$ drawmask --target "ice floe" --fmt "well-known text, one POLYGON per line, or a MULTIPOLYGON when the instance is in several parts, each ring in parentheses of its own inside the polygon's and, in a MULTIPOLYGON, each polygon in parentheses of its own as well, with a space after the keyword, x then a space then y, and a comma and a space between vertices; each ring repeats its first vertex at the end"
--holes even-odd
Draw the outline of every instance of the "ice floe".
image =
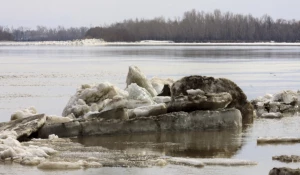
POLYGON ((250 166, 257 165, 257 162, 253 161, 245 160, 234 159, 218 158, 205 159, 199 158, 182 158, 174 157, 167 160, 171 162, 170 163, 182 165, 192 166, 196 167, 213 166, 250 166))
POLYGON ((298 137, 260 137, 257 139, 257 143, 260 144, 270 144, 274 143, 272 144, 281 143, 293 143, 300 142, 300 138, 298 137))
POLYGON ((285 91, 282 91, 275 94, 274 95, 270 94, 266 94, 265 96, 256 98, 257 99, 252 100, 251 104, 252 103, 255 109, 257 117, 266 118, 281 118, 287 116, 297 116, 300 111, 299 105, 300 103, 300 92, 299 92, 288 90, 285 91))
POLYGON ((146 89, 152 97, 156 96, 158 94, 154 88, 153 87, 151 83, 141 71, 137 66, 130 66, 129 69, 126 81, 127 86, 132 85, 130 84, 135 83, 139 86, 146 89))

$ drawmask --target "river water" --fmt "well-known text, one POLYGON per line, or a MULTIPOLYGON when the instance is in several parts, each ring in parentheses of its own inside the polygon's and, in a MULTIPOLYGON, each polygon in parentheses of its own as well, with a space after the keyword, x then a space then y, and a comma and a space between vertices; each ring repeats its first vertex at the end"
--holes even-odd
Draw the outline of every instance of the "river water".
MULTIPOLYGON (((179 79, 184 76, 193 74, 229 78, 242 88, 250 100, 268 93, 274 93, 284 90, 300 90, 300 46, 181 46, 161 46, 0 46, 0 122, 8 121, 14 111, 28 107, 35 106, 39 113, 60 115, 69 98, 81 84, 99 83, 108 81, 124 89, 129 65, 136 65, 150 78, 155 77, 179 79)), ((272 161, 272 156, 284 154, 300 154, 300 144, 272 145, 265 145, 261 146, 256 144, 257 137, 268 136, 300 136, 300 117, 289 117, 279 120, 266 120, 258 119, 252 124, 239 131, 145 134, 80 138, 75 140, 87 146, 101 146, 112 149, 137 152, 142 154, 153 153, 165 156, 201 158, 227 158, 244 159, 258 162, 258 166, 242 167, 222 167, 216 166, 201 168, 182 166, 169 165, 165 167, 141 168, 108 168, 81 170, 68 172, 54 171, 41 171, 33 167, 26 167, 18 165, 0 165, 0 172, 6 174, 83 174, 215 174, 267 174, 269 170, 276 166, 300 167, 300 164, 294 163, 288 164, 272 161)))

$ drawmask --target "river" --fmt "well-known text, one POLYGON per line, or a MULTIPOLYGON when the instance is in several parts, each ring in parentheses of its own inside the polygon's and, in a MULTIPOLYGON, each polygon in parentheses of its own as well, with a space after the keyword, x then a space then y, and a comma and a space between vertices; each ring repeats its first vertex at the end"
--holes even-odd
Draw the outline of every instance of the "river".
MULTIPOLYGON (((300 46, 257 46, 253 45, 215 46, 211 45, 205 46, 165 46, 161 45, 153 46, 135 45, 131 46, 0 46, 0 122, 8 121, 14 111, 31 106, 35 106, 39 113, 61 115, 63 109, 70 97, 81 84, 99 83, 108 81, 124 89, 129 65, 136 65, 150 78, 155 77, 179 79, 184 76, 191 75, 202 75, 229 78, 242 88, 249 100, 268 93, 272 94, 284 90, 300 90, 300 46)), ((300 144, 274 145, 267 145, 261 146, 256 144, 257 137, 264 136, 299 136, 300 117, 291 117, 278 120, 272 120, 258 119, 240 131, 176 133, 152 134, 139 134, 131 136, 114 136, 79 138, 75 140, 87 146, 101 146, 111 149, 140 152, 144 154, 150 152, 165 156, 203 158, 214 157, 244 159, 258 162, 258 166, 240 167, 221 167, 217 166, 198 168, 183 166, 168 165, 162 168, 158 167, 148 168, 110 168, 92 169, 64 172, 64 174, 194 174, 267 174, 269 170, 276 166, 280 167, 285 166, 297 168, 300 164, 294 163, 288 164, 272 161, 272 156, 284 154, 300 154, 300 144)), ((4 165, 0 164, 1 173, 8 174, 60 174, 62 171, 41 171, 33 167, 26 167, 18 165, 4 165)))

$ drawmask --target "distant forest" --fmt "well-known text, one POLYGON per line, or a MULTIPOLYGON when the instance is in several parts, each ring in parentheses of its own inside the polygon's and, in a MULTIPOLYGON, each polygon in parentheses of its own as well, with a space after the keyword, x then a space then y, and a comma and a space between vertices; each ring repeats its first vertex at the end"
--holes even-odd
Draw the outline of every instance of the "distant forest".
POLYGON ((264 41, 287 42, 300 42, 300 21, 297 20, 273 19, 268 14, 258 18, 251 15, 236 14, 229 12, 222 13, 219 9, 211 13, 201 12, 192 9, 191 11, 185 12, 181 18, 167 19, 160 17, 152 19, 131 19, 105 26, 86 28, 87 27, 65 29, 64 27, 50 28, 39 26, 34 30, 21 27, 16 29, 11 29, 0 27, 0 40, 31 41, 40 41, 53 40, 58 41, 91 38, 103 39, 110 42, 121 41, 131 42, 145 40, 170 40, 176 42, 255 42, 264 41))
POLYGON ((30 29, 22 27, 17 28, 15 29, 11 29, 3 27, 0 26, 0 40, 13 41, 63 41, 79 39, 84 39, 86 33, 89 28, 85 27, 75 28, 73 27, 69 28, 65 28, 61 26, 59 26, 56 28, 49 28, 42 26, 37 26, 36 29, 30 29))
POLYGON ((223 13, 219 10, 216 10, 212 13, 199 12, 195 10, 185 12, 181 19, 167 20, 162 17, 149 20, 140 19, 132 20, 126 20, 121 23, 116 23, 106 27, 97 27, 89 29, 86 34, 86 37, 95 38, 101 38, 107 41, 129 41, 152 40, 171 40, 177 42, 221 42, 240 41, 244 42, 265 41, 288 42, 295 42, 300 41, 300 21, 279 19, 275 21, 269 16, 265 15, 259 18, 256 18, 251 15, 234 14, 229 12, 223 13))

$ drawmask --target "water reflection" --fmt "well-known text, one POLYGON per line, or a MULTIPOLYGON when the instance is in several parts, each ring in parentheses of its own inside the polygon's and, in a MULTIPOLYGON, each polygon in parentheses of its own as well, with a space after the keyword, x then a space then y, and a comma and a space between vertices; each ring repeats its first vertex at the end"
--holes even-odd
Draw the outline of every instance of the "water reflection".
POLYGON ((164 58, 168 58, 173 60, 177 58, 195 58, 199 61, 219 62, 218 58, 219 59, 224 60, 230 58, 232 62, 243 61, 252 61, 255 59, 267 59, 271 58, 273 59, 291 58, 295 58, 299 57, 300 53, 300 49, 293 47, 284 47, 284 49, 279 46, 253 47, 237 46, 231 47, 233 46, 204 46, 198 47, 192 46, 178 47, 162 46, 158 47, 152 46, 141 46, 139 47, 105 47, 106 50, 102 50, 102 54, 106 53, 107 54, 118 55, 125 56, 123 55, 137 56, 141 56, 145 57, 150 56, 152 57, 155 56, 159 59, 164 58), (110 52, 112 48, 115 52, 110 52), (201 60, 198 59, 201 58, 201 60))
POLYGON ((83 144, 86 146, 100 146, 105 147, 109 149, 119 150, 144 154, 146 152, 154 152, 163 156, 187 157, 202 158, 209 158, 213 157, 224 158, 229 158, 235 155, 237 151, 241 149, 242 145, 242 135, 241 130, 237 130, 233 131, 222 131, 200 132, 176 132, 164 133, 142 134, 125 135, 109 136, 101 136, 81 137, 73 141, 75 141, 83 144))

